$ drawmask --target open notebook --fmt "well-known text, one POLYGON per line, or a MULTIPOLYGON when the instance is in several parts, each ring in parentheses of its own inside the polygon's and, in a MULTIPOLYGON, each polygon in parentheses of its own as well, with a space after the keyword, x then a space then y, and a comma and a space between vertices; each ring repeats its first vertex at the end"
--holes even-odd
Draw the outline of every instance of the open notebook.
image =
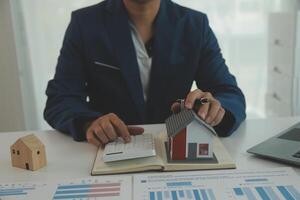
POLYGON ((223 169, 236 168, 235 164, 225 148, 218 137, 214 137, 213 144, 214 160, 204 160, 200 162, 191 163, 183 162, 169 162, 166 151, 166 147, 165 143, 167 140, 167 134, 164 132, 154 135, 155 139, 156 156, 153 157, 141 158, 105 163, 102 161, 103 151, 101 148, 98 149, 92 170, 91 174, 96 175, 113 174, 134 172, 153 171, 175 171, 190 170, 213 169, 223 169))

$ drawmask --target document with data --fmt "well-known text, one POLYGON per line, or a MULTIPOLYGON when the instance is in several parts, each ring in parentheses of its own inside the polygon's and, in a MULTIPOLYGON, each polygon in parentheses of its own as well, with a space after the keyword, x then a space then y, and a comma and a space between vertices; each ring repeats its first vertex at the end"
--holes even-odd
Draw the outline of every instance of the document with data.
POLYGON ((5 183, 0 183, 0 200, 46 200, 50 199, 83 200, 91 199, 96 200, 100 199, 103 200, 117 200, 122 199, 126 200, 132 199, 132 176, 121 176, 117 177, 106 177, 74 179, 66 180, 62 181, 44 182, 5 183))
POLYGON ((255 170, 244 171, 236 170, 230 170, 198 172, 182 172, 174 173, 154 174, 134 175, 134 199, 137 200, 300 200, 300 179, 291 168, 273 168, 275 169, 255 170))
POLYGON ((275 169, 253 170, 221 170, 178 172, 167 172, 140 174, 122 175, 114 176, 89 177, 78 179, 60 180, 49 182, 0 183, 0 200, 31 200, 40 199, 93 200, 158 200, 300 200, 300 177, 290 168, 273 168, 275 169))

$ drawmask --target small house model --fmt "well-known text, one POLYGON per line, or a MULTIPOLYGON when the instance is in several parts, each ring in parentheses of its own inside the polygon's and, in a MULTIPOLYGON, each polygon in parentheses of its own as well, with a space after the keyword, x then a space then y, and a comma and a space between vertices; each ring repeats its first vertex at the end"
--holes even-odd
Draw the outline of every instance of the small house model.
POLYGON ((169 156, 171 160, 197 160, 205 158, 208 159, 213 159, 213 150, 212 146, 213 138, 216 133, 213 128, 198 117, 196 113, 192 110, 187 109, 183 109, 178 113, 174 114, 166 120, 167 133, 169 138, 168 145, 169 156))
POLYGON ((11 156, 12 166, 25 169, 34 171, 45 166, 46 164, 46 158, 45 147, 43 143, 33 134, 27 136, 19 138, 10 148, 11 152, 11 156))

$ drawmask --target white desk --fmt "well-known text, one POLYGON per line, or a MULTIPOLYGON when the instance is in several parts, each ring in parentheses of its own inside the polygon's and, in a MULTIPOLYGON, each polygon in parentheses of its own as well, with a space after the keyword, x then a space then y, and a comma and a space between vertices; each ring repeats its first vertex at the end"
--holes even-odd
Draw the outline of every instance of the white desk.
MULTIPOLYGON (((39 131, 34 133, 45 143, 48 163, 46 167, 34 172, 11 167, 10 153, 9 147, 20 137, 33 132, 0 133, 0 182, 37 181, 58 179, 79 178, 89 176, 97 149, 93 146, 84 142, 80 143, 76 142, 69 136, 53 131, 39 131)), ((272 136, 286 128, 300 121, 300 117, 298 118, 286 118, 266 119, 248 120, 242 124, 240 128, 231 136, 227 138, 223 138, 222 141, 235 161, 238 169, 247 169, 268 168, 281 167, 286 165, 267 160, 263 160, 246 153, 246 150, 256 144, 272 136)), ((145 127, 146 131, 157 132, 161 131, 165 127, 162 125, 149 125, 145 127)), ((294 168, 296 172, 300 175, 300 168, 294 168)))

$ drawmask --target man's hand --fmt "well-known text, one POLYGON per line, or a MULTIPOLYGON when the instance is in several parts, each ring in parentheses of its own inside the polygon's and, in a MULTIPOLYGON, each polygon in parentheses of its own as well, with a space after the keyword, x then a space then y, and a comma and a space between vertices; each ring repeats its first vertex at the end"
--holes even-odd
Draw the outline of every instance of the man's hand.
POLYGON ((139 127, 127 127, 121 119, 115 114, 112 113, 102 116, 91 123, 91 124, 87 130, 86 134, 86 138, 88 142, 94 144, 94 145, 103 147, 106 144, 118 138, 116 137, 122 137, 125 142, 130 142, 131 138, 130 135, 136 135, 144 133, 144 129, 139 127))
MULTIPOLYGON (((203 104, 198 111, 198 116, 206 122, 212 126, 217 126, 222 120, 225 114, 225 110, 222 107, 219 101, 213 97, 211 93, 207 92, 204 92, 199 89, 196 89, 188 94, 185 100, 185 107, 191 110, 194 106, 195 101, 198 99, 204 98, 208 100, 208 103, 203 104)), ((180 111, 180 104, 178 103, 174 103, 171 108, 173 112, 177 113, 179 109, 180 111)))

